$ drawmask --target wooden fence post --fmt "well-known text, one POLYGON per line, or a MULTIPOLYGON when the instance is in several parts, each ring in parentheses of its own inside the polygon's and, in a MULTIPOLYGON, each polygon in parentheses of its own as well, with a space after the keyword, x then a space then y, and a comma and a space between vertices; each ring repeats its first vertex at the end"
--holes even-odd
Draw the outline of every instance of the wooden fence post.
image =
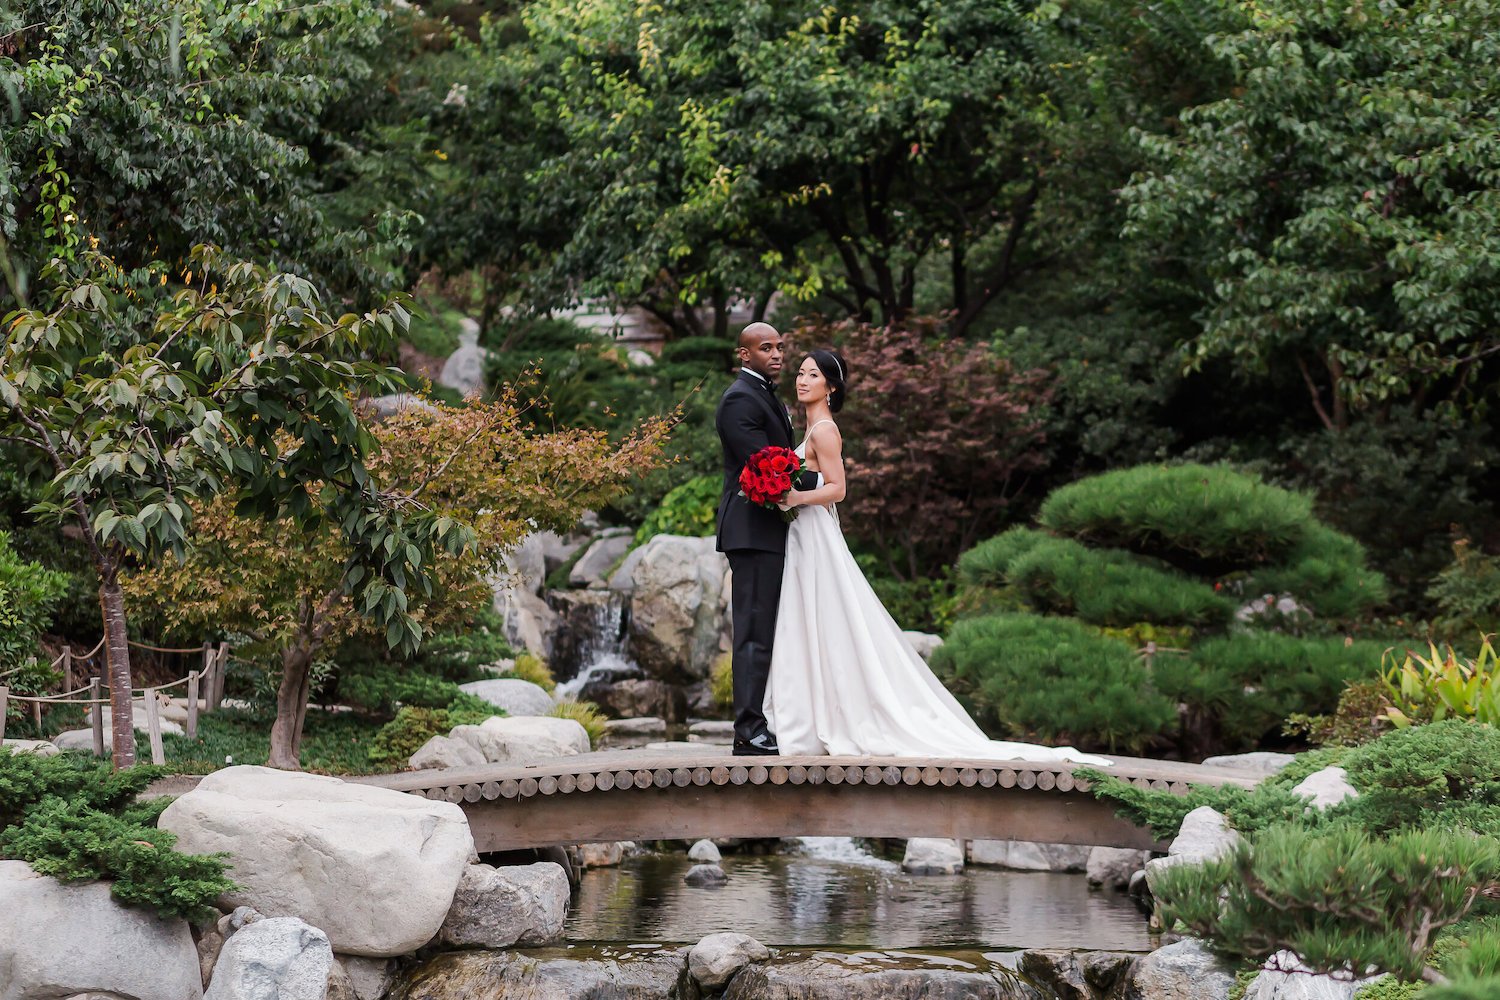
POLYGON ((214 709, 217 711, 221 704, 224 694, 229 653, 229 644, 225 642, 219 642, 216 655, 214 709))
POLYGON ((63 675, 63 690, 70 693, 74 688, 74 679, 72 663, 72 653, 71 646, 65 646, 61 655, 61 664, 63 675))
POLYGON ((160 705, 157 689, 147 689, 145 695, 151 760, 154 765, 165 765, 165 759, 162 738, 160 715, 160 705))
POLYGON ((196 739, 198 722, 200 672, 195 670, 189 672, 187 684, 188 713, 185 728, 185 734, 188 739, 196 739))
POLYGON ((96 677, 90 679, 90 716, 93 739, 94 753, 96 757, 105 757, 102 716, 102 706, 100 702, 100 679, 96 677))
POLYGON ((3 741, 5 732, 9 686, 0 685, 0 741, 3 741))
POLYGON ((212 694, 214 682, 214 667, 216 655, 211 642, 205 640, 203 644, 202 663, 200 670, 200 677, 202 678, 204 706, 206 711, 212 711, 212 694))
POLYGON ((33 719, 38 733, 38 738, 44 738, 41 736, 42 716, 42 704, 39 700, 32 702, 33 719))

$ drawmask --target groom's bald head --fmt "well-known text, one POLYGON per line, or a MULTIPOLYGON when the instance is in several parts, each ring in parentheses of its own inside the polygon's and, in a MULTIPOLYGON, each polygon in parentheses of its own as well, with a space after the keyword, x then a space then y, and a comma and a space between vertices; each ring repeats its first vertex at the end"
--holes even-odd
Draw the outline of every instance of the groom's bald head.
POLYGON ((736 353, 742 367, 747 368, 773 382, 779 376, 784 359, 785 343, 781 334, 770 323, 754 322, 745 327, 740 335, 736 353))

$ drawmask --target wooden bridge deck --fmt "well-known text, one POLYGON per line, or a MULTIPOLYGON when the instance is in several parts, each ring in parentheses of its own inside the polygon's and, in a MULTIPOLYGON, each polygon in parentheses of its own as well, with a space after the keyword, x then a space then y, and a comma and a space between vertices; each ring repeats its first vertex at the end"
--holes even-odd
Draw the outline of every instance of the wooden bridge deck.
MULTIPOLYGON (((1058 762, 841 757, 734 757, 728 747, 697 744, 680 748, 603 751, 515 765, 436 769, 347 779, 453 802, 465 809, 480 852, 600 841, 826 835, 1017 840, 1155 849, 1164 847, 1147 832, 1126 822, 1088 792, 1088 783, 1072 774, 1079 765, 1058 762)), ((1238 770, 1110 755, 1114 765, 1098 769, 1142 787, 1185 792, 1192 784, 1253 786, 1257 779, 1238 770)))

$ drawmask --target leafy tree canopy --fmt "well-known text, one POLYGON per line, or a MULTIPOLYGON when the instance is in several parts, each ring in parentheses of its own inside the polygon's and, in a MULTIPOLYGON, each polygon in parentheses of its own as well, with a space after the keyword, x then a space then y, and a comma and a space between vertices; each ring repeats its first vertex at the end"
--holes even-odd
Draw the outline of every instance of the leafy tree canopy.
POLYGON ((1223 356, 1249 372, 1294 365, 1305 382, 1311 407, 1326 427, 1345 428, 1352 411, 1407 399, 1465 403, 1495 374, 1484 360, 1500 350, 1491 320, 1500 308, 1499 177, 1500 130, 1491 111, 1500 99, 1500 4, 1487 0, 1422 0, 1412 3, 1327 4, 1316 0, 1286 0, 1273 5, 1249 6, 1246 28, 1207 39, 1215 57, 1234 69, 1238 84, 1232 95, 1185 111, 1179 132, 1143 136, 1154 162, 1125 190, 1135 230, 1196 258, 1206 291, 1200 333, 1189 347, 1193 364, 1223 356))

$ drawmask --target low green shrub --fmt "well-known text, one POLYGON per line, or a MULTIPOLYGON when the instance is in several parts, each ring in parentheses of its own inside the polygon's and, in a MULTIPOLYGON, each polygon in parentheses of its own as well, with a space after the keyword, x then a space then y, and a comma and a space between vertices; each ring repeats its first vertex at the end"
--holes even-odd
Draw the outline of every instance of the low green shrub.
POLYGON ((124 904, 148 908, 160 916, 200 921, 213 917, 213 901, 236 886, 226 877, 223 856, 188 855, 175 851, 176 836, 154 825, 168 799, 138 804, 135 796, 164 770, 144 766, 114 773, 107 763, 73 753, 46 758, 0 751, 0 857, 25 861, 37 872, 66 881, 110 879, 112 896, 124 904))
POLYGON ((356 637, 342 645, 335 656, 336 671, 329 700, 389 716, 400 706, 444 707, 458 692, 457 685, 490 676, 481 668, 514 655, 504 636, 503 621, 491 608, 480 608, 464 623, 426 637, 416 654, 403 656, 390 650, 381 638, 356 637))
POLYGON ((713 702, 718 708, 727 710, 732 707, 733 697, 732 657, 728 652, 718 657, 712 665, 710 680, 710 689, 713 702))
POLYGON ((1253 833, 1275 824, 1297 820, 1306 813, 1307 799, 1291 793, 1293 787, 1314 771, 1337 764, 1345 751, 1333 749, 1302 753, 1287 767, 1252 787, 1195 785, 1185 794, 1161 790, 1142 789, 1105 773, 1085 768, 1075 773, 1090 780, 1090 790, 1098 798, 1111 802, 1119 815, 1137 825, 1149 828, 1158 839, 1169 840, 1176 836, 1186 815, 1198 807, 1208 806, 1225 815, 1234 828, 1245 834, 1253 833))
POLYGON ((933 668, 951 682, 954 692, 968 702, 978 721, 992 736, 1035 735, 1049 742, 1070 742, 1085 746, 1137 750, 1176 721, 1176 705, 1152 687, 1147 672, 1138 655, 1128 646, 1072 620, 1023 614, 1003 614, 960 620, 934 656, 933 668))
POLYGON ((1141 465, 1093 476, 1054 490, 1043 504, 1037 519, 1048 530, 1095 546, 1125 549, 1162 558, 1195 575, 1215 577, 1236 569, 1279 561, 1292 551, 1314 519, 1310 497, 1266 484, 1256 477, 1222 466, 1187 465, 1169 466, 1141 465))
POLYGON ((501 676, 524 680, 540 686, 550 694, 555 691, 556 683, 548 664, 538 656, 530 653, 520 653, 515 657, 511 667, 502 672, 501 676))
POLYGON ((967 586, 982 587, 1003 587, 1010 581, 1009 568, 1016 559, 1051 537, 1044 532, 1023 526, 1016 526, 982 542, 961 554, 956 565, 959 582, 967 586))
POLYGON ((1152 887, 1165 925, 1179 925, 1223 951, 1250 959, 1264 959, 1282 949, 1292 950, 1313 970, 1363 973, 1370 968, 1385 970, 1407 981, 1420 979, 1429 967, 1432 932, 1467 917, 1477 898, 1471 887, 1500 883, 1500 840, 1437 827, 1405 830, 1381 837, 1354 826, 1339 826, 1318 830, 1285 823, 1268 829, 1225 856, 1196 865, 1177 865, 1155 876, 1152 887))
POLYGON ((1500 728, 1452 719, 1439 723, 1388 732, 1372 742, 1355 748, 1327 748, 1298 755, 1294 763, 1251 789, 1195 787, 1186 795, 1140 789, 1098 771, 1084 771, 1096 796, 1114 802, 1121 815, 1165 838, 1174 835, 1188 811, 1206 804, 1225 814, 1236 829, 1250 835, 1278 823, 1295 822, 1310 829, 1347 825, 1377 835, 1432 826, 1491 834, 1500 828, 1500 728), (1306 811, 1306 801, 1290 795, 1291 788, 1312 772, 1335 764, 1344 768, 1359 796, 1321 811, 1306 811))
POLYGON ((1320 618, 1348 618, 1385 602, 1389 589, 1385 577, 1367 565, 1364 547, 1353 539, 1321 524, 1312 523, 1306 526, 1302 537, 1282 563, 1253 571, 1245 588, 1248 594, 1289 594, 1320 618))
POLYGON ((1479 651, 1475 657, 1461 656, 1450 645, 1441 651, 1434 645, 1429 645, 1429 655, 1425 657, 1412 650, 1389 650, 1382 661, 1385 692, 1390 704, 1384 713, 1387 720, 1398 728, 1440 720, 1452 716, 1500 726, 1500 659, 1487 636, 1481 641, 1479 651))
POLYGON ((694 536, 709 536, 715 533, 717 508, 723 488, 723 476, 708 475, 695 477, 670 490, 662 500, 660 506, 649 515, 636 531, 633 544, 639 545, 659 534, 694 536))
MULTIPOLYGON (((68 590, 69 582, 66 574, 46 569, 38 563, 21 560, 12 547, 8 533, 0 530, 0 672, 22 665, 36 654, 38 638, 51 622, 53 612, 68 590)), ((8 686, 30 693, 30 689, 11 681, 8 686)))
POLYGON ((417 750, 435 735, 446 735, 457 725, 478 725, 493 716, 505 716, 505 711, 468 693, 461 693, 442 708, 402 707, 391 721, 382 726, 371 742, 367 754, 371 762, 382 765, 402 767, 417 750))
POLYGON ((579 722, 588 734, 591 748, 597 748, 607 729, 607 717, 596 703, 570 700, 558 703, 549 715, 555 718, 569 719, 579 722))
POLYGON ((1459 641, 1470 641, 1475 635, 1500 632, 1500 556, 1487 555, 1475 550, 1467 539, 1458 539, 1453 544, 1453 561, 1437 575, 1427 589, 1427 596, 1439 611, 1434 627, 1440 636, 1459 641))
POLYGON ((1383 650, 1378 643, 1319 637, 1305 638, 1270 632, 1236 632, 1197 643, 1186 656, 1161 656, 1155 661, 1154 678, 1159 691, 1186 705, 1196 722, 1214 731, 1217 749, 1232 749, 1255 744, 1267 733, 1272 733, 1294 712, 1330 713, 1336 710, 1340 696, 1350 682, 1369 677, 1383 650))
POLYGON ((455 683, 437 676, 406 670, 395 664, 380 663, 369 671, 340 676, 338 680, 339 699, 345 704, 362 708, 383 715, 391 715, 401 706, 440 708, 446 706, 459 692, 459 686, 455 683))
POLYGON ((1392 731, 1373 742, 1347 751, 1341 761, 1351 783, 1362 795, 1329 812, 1335 818, 1345 816, 1363 828, 1378 833, 1429 825, 1468 829, 1492 835, 1500 829, 1500 727, 1451 719, 1441 722, 1392 731))
POLYGON ((1283 729, 1289 736, 1305 736, 1314 746, 1356 746, 1370 742, 1392 728, 1386 718, 1387 703, 1384 684, 1379 681, 1364 680, 1349 684, 1340 695, 1337 707, 1331 715, 1311 715, 1296 713, 1289 714, 1283 729))
POLYGON ((1098 626, 1125 627, 1139 622, 1207 628, 1222 627, 1230 620, 1234 608, 1210 587, 1169 570, 1157 568, 1124 551, 1090 549, 1071 539, 1049 538, 1037 542, 1009 563, 1008 580, 1029 606, 1042 613, 1074 616, 1098 626))

